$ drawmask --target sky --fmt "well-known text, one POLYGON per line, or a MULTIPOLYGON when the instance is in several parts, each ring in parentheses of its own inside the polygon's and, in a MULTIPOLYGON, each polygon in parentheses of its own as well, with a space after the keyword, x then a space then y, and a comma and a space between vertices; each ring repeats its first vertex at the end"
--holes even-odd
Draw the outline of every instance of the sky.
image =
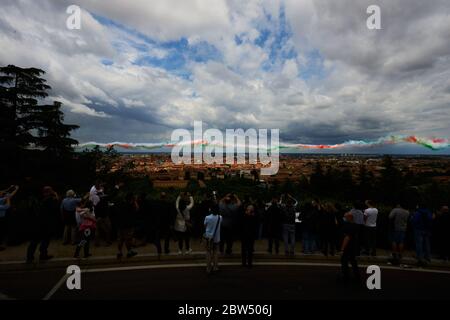
MULTIPOLYGON (((81 125, 72 135, 80 141, 150 143, 170 140, 171 131, 178 128, 191 128, 194 121, 202 121, 207 128, 255 128, 280 129, 280 139, 288 143, 334 144, 352 140, 369 140, 391 135, 412 135, 448 138, 450 134, 450 3, 446 0, 339 0, 177 0, 90 0, 0 0, 0 65, 13 64, 24 67, 38 67, 48 72, 45 76, 52 88, 48 99, 61 101, 64 105, 66 122, 81 125), (66 27, 67 7, 73 3, 81 8, 81 30, 70 30, 66 27), (381 8, 381 30, 368 30, 366 7, 375 3, 381 8)), ((433 152, 419 147, 389 146, 389 152, 433 152)), ((384 152, 385 147, 368 152, 384 152)))

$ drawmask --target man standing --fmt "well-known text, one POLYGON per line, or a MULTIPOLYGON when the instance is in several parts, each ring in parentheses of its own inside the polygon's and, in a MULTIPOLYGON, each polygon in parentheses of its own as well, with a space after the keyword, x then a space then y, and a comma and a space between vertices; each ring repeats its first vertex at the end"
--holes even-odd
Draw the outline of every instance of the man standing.
POLYGON ((267 233, 268 242, 268 246, 267 250, 271 255, 273 251, 273 244, 275 247, 275 253, 279 255, 279 247, 281 235, 282 227, 282 213, 278 201, 277 197, 273 197, 271 202, 265 213, 264 221, 267 233))
POLYGON ((43 196, 38 213, 33 222, 33 230, 30 243, 27 250, 27 263, 33 262, 36 249, 40 241, 40 261, 52 259, 53 255, 48 255, 48 249, 51 238, 54 234, 57 222, 59 217, 60 207, 58 195, 50 186, 43 187, 43 196))
POLYGON ((359 256, 361 252, 361 242, 360 242, 363 236, 364 229, 364 212, 363 214, 364 208, 364 203, 361 201, 357 200, 353 202, 353 207, 350 211, 352 215, 353 219, 353 223, 357 225, 358 232, 357 233, 358 241, 357 246, 356 255, 359 256))
POLYGON ((63 221, 64 225, 63 240, 63 245, 74 244, 76 243, 78 230, 76 219, 76 209, 77 205, 81 202, 81 198, 77 198, 75 192, 72 190, 68 190, 66 193, 66 197, 62 200, 60 208, 63 221))
POLYGON ((389 220, 393 222, 393 228, 391 236, 392 246, 392 259, 390 262, 395 265, 401 264, 402 255, 407 227, 410 212, 404 208, 400 203, 399 205, 390 212, 389 216, 389 220))
POLYGON ((376 230, 378 210, 374 206, 374 202, 368 199, 365 203, 368 208, 364 210, 364 232, 365 236, 366 246, 365 254, 373 256, 376 256, 376 230))
POLYGON ((285 249, 285 256, 290 256, 288 255, 294 256, 295 252, 295 248, 296 240, 295 230, 296 208, 299 202, 290 195, 284 196, 283 194, 280 199, 280 205, 283 215, 282 225, 283 231, 283 237, 285 249))
POLYGON ((360 275, 359 270, 356 259, 357 250, 359 249, 358 240, 359 229, 359 225, 355 223, 352 210, 344 215, 345 222, 343 228, 343 234, 344 236, 341 247, 341 266, 342 274, 344 282, 349 282, 349 263, 352 265, 353 273, 356 281, 360 282, 360 275))
POLYGON ((234 238, 234 234, 233 234, 239 208, 241 206, 241 202, 237 195, 233 194, 228 194, 220 200, 219 205, 219 210, 222 217, 221 230, 221 234, 222 236, 220 246, 220 251, 223 255, 225 246, 226 243, 226 248, 225 253, 231 256, 234 238))
POLYGON ((218 214, 219 210, 217 205, 213 205, 210 209, 210 214, 206 216, 204 222, 205 232, 204 237, 205 241, 206 253, 207 266, 206 270, 208 274, 218 271, 218 249, 220 242, 221 238, 220 236, 222 217, 218 214))
POLYGON ((431 262, 431 246, 430 242, 433 218, 434 218, 432 212, 428 209, 424 203, 420 203, 418 207, 414 214, 412 219, 412 223, 414 228, 414 233, 416 249, 416 254, 417 262, 418 266, 426 266, 427 263, 431 262))
POLYGON ((155 245, 157 248, 158 254, 162 253, 161 243, 161 239, 164 239, 164 254, 170 254, 170 241, 173 230, 176 214, 175 208, 170 203, 167 199, 167 194, 161 191, 159 199, 153 202, 152 208, 152 212, 154 224, 153 223, 152 230, 154 231, 155 245))
POLYGON ((252 268, 253 261, 254 245, 258 232, 258 219, 254 203, 249 202, 244 209, 245 211, 241 221, 241 234, 242 256, 242 266, 245 267, 252 268))

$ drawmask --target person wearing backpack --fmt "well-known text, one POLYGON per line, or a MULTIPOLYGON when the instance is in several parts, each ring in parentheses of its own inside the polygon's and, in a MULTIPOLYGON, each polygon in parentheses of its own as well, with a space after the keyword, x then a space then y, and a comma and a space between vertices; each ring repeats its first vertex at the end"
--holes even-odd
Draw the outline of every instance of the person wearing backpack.
POLYGON ((223 217, 217 213, 219 213, 219 209, 217 205, 213 205, 209 210, 210 214, 205 217, 204 223, 205 231, 204 236, 206 252, 206 262, 207 264, 206 271, 209 275, 212 271, 214 272, 218 272, 218 257, 219 245, 221 240, 220 233, 222 218, 223 217))
POLYGON ((420 203, 417 208, 412 218, 412 224, 414 232, 416 250, 416 254, 417 262, 418 266, 426 266, 427 263, 431 262, 431 252, 430 243, 432 226, 433 216, 432 212, 422 203, 420 203))

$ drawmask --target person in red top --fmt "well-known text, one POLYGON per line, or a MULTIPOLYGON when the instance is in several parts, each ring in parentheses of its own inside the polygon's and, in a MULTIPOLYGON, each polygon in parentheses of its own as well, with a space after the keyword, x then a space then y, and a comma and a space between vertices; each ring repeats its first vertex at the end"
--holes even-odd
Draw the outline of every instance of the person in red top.
POLYGON ((89 251, 90 247, 90 242, 94 235, 96 228, 96 220, 94 212, 94 207, 92 202, 86 199, 84 199, 76 209, 76 218, 79 228, 80 236, 81 240, 76 247, 74 258, 78 258, 82 247, 84 250, 84 257, 87 258, 91 256, 89 251))

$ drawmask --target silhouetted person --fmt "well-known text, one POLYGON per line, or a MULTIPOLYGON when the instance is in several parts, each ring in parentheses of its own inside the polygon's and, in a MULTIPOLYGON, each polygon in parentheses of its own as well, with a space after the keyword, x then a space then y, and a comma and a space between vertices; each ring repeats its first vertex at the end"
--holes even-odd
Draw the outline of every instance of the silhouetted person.
POLYGON ((373 201, 367 200, 365 203, 368 208, 363 211, 364 217, 364 224, 365 246, 365 254, 373 256, 376 256, 376 241, 377 223, 378 209, 374 205, 373 201))
POLYGON ((254 246, 258 233, 258 217, 256 211, 255 205, 250 202, 244 206, 244 213, 241 219, 241 236, 242 266, 251 268, 253 264, 253 260, 254 246))
POLYGON ((39 208, 32 224, 33 227, 31 236, 31 240, 27 250, 27 263, 31 263, 34 259, 35 250, 40 242, 40 260, 48 260, 54 257, 48 254, 48 249, 51 238, 54 234, 59 216, 60 209, 58 196, 54 190, 49 186, 43 187, 43 197, 39 208))
POLYGON ((225 254, 232 254, 232 249, 234 238, 234 230, 238 216, 238 211, 241 205, 240 199, 234 194, 228 194, 220 200, 219 205, 219 210, 222 217, 221 230, 221 236, 220 251, 223 255, 226 244, 225 254))
POLYGON ((392 253, 392 258, 390 262, 396 265, 401 263, 405 240, 407 228, 410 212, 404 208, 400 203, 396 208, 392 209, 389 215, 389 220, 391 221, 392 229, 391 233, 392 253))
POLYGON ((124 201, 119 204, 119 209, 117 213, 118 240, 118 251, 117 258, 120 259, 123 257, 123 252, 122 250, 124 244, 127 250, 127 257, 129 258, 138 254, 132 250, 132 245, 134 229, 136 218, 136 214, 138 210, 138 204, 133 194, 129 193, 126 196, 124 201))
POLYGON ((417 209, 414 213, 412 219, 412 223, 414 230, 415 243, 416 247, 416 252, 417 264, 420 266, 424 266, 431 261, 431 243, 430 245, 433 216, 432 212, 422 203, 420 203, 417 209))
POLYGON ((364 233, 364 212, 363 214, 364 208, 364 204, 362 201, 356 200, 353 203, 353 207, 350 211, 353 217, 353 223, 357 225, 358 231, 358 243, 357 256, 359 256, 361 251, 361 239, 363 239, 364 233))
POLYGON ((296 216, 296 207, 299 202, 290 195, 282 195, 279 202, 282 212, 282 220, 283 236, 285 251, 285 255, 289 255, 293 256, 295 253, 296 236, 295 234, 296 228, 295 224, 296 216))
POLYGON ((63 239, 63 245, 74 244, 77 242, 78 227, 76 220, 76 213, 75 213, 77 205, 79 205, 81 198, 77 198, 75 192, 72 190, 68 190, 66 193, 66 197, 62 200, 60 208, 63 222, 64 226, 63 239))
POLYGON ((97 227, 95 239, 95 245, 100 247, 102 239, 105 242, 106 246, 110 246, 112 243, 111 239, 113 230, 112 228, 111 213, 112 209, 109 204, 110 204, 109 200, 111 196, 102 196, 100 201, 95 207, 95 214, 97 221, 97 227))
POLYGON ((320 224, 320 234, 322 249, 322 253, 327 257, 329 252, 334 257, 336 246, 336 242, 337 224, 336 217, 337 211, 333 204, 329 203, 329 202, 324 204, 321 211, 320 224))
POLYGON ((152 220, 155 224, 152 224, 152 230, 154 233, 155 245, 157 249, 158 254, 162 253, 161 243, 161 239, 164 239, 164 253, 169 255, 170 251, 170 241, 176 215, 176 211, 174 206, 167 200, 167 196, 165 192, 161 192, 159 198, 153 202, 152 207, 152 220))
POLYGON ((266 230, 268 242, 268 246, 267 251, 271 254, 273 251, 273 245, 275 248, 275 253, 279 255, 279 249, 282 230, 282 219, 283 221, 282 213, 277 197, 273 197, 271 202, 265 213, 264 222, 266 230))
POLYGON ((343 233, 344 237, 341 246, 341 266, 342 274, 344 282, 349 282, 349 263, 351 264, 353 271, 354 276, 356 281, 360 282, 360 275, 359 270, 356 259, 356 256, 359 249, 359 237, 360 227, 355 223, 352 210, 344 215, 345 222, 343 225, 343 233))
POLYGON ((319 199, 314 199, 309 206, 306 206, 302 214, 302 238, 303 242, 302 245, 304 254, 311 254, 315 251, 317 243, 317 237, 319 221, 322 214, 322 207, 320 203, 319 199))

